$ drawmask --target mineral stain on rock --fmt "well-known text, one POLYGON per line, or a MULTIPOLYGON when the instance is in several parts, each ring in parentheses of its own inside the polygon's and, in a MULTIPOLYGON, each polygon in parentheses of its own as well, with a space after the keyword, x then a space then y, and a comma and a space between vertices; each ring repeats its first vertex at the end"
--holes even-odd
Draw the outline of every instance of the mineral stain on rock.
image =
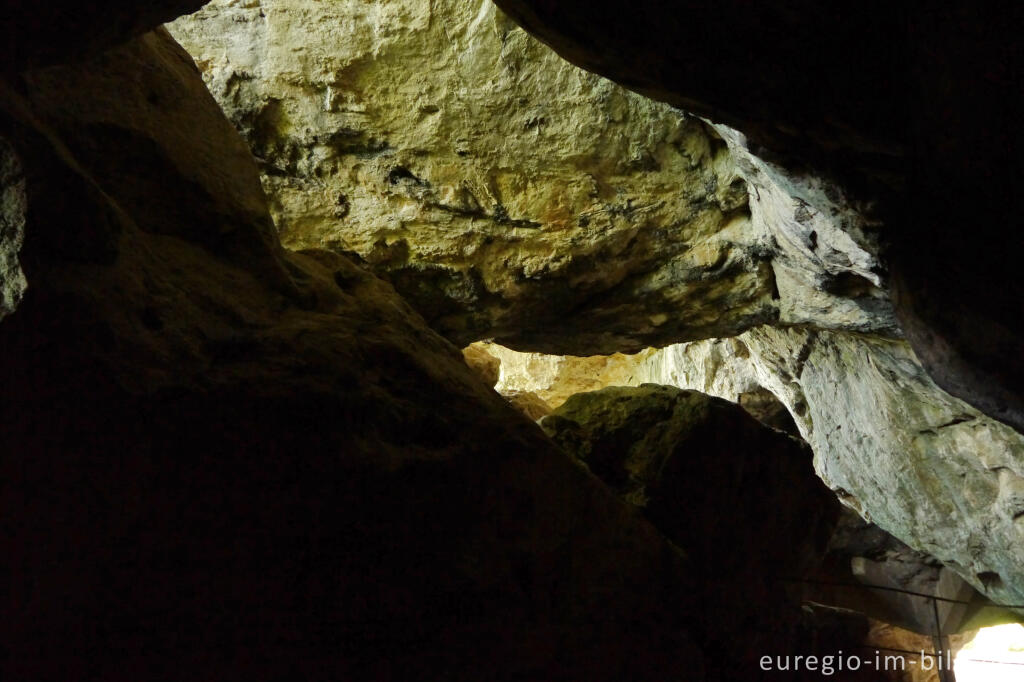
POLYGON ((381 275, 400 269, 441 274, 459 294, 442 301, 445 290, 423 291, 403 275, 391 279, 437 330, 461 346, 487 337, 534 350, 569 352, 569 337, 577 354, 607 353, 682 340, 728 335, 777 317, 772 273, 752 231, 726 227, 747 201, 746 187, 706 124, 572 66, 508 21, 490 2, 315 2, 304 0, 269 0, 251 6, 216 0, 197 13, 170 24, 171 33, 193 54, 218 101, 266 165, 263 179, 284 244, 296 248, 332 246, 370 258, 381 239, 409 244, 408 261, 375 263, 381 275), (326 143, 341 130, 348 140, 388 140, 373 157, 349 146, 326 143), (343 219, 339 219, 334 197, 347 198, 343 219), (272 105, 279 113, 252 125, 272 105), (333 106, 323 106, 326 90, 333 106))

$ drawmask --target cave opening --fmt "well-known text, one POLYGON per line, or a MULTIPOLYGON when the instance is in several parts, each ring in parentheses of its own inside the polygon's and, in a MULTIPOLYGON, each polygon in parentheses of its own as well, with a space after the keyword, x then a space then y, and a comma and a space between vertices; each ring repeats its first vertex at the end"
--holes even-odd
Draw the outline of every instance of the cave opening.
POLYGON ((1008 624, 983 628, 958 652, 955 661, 955 670, 957 678, 960 682, 979 682, 985 681, 1000 682, 1019 679, 1021 666, 1024 662, 1024 627, 1019 624, 1008 624))
POLYGON ((970 31, 951 37, 938 19, 906 38, 914 73, 950 73, 950 87, 907 87, 891 61, 900 32, 859 10, 763 7, 642 2, 626 17, 611 4, 520 0, 162 0, 139 7, 88 7, 70 15, 57 0, 41 0, 0 27, 7 58, 0 70, 0 452, 4 453, 4 535, 12 583, 1 605, 14 626, 2 660, 4 678, 179 679, 284 679, 818 679, 839 660, 849 680, 995 679, 993 671, 1017 673, 1024 609, 1024 452, 1016 282, 979 302, 970 300, 1006 263, 971 246, 988 273, 958 262, 938 278, 922 242, 947 259, 956 240, 939 230, 963 212, 944 183, 959 150, 994 156, 986 141, 949 134, 929 116, 961 106, 941 98, 980 89, 979 111, 1000 103, 986 88, 1006 83, 996 70, 979 86, 950 63, 930 69, 933 39, 974 55, 970 31), (929 104, 907 129, 876 113, 909 93, 929 104), (821 61, 795 63, 771 35, 819 50, 821 61), (708 38, 728 25, 749 49, 709 49, 708 38), (866 668, 884 652, 907 657, 900 672, 866 668), (847 48, 867 35, 879 46, 853 65, 847 48), (955 670, 906 671, 911 665, 956 657, 955 670), (963 278, 965 295, 941 283, 963 278), (985 340, 962 335, 969 320, 985 340))

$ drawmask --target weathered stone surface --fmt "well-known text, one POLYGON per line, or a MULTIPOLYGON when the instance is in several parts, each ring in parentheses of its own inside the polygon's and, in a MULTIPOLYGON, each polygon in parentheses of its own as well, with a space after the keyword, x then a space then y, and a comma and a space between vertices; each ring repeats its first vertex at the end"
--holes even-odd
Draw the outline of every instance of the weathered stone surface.
POLYGON ((529 418, 535 421, 549 415, 552 411, 550 404, 538 396, 536 393, 528 391, 516 391, 512 390, 502 394, 514 407, 529 418))
POLYGON ((703 657, 689 636, 693 586, 684 557, 640 517, 556 449, 468 369, 458 351, 434 332, 387 285, 340 255, 319 251, 287 253, 276 242, 253 160, 208 93, 189 58, 165 34, 155 32, 87 63, 30 73, 17 89, 0 80, 0 133, 16 151, 25 177, 25 239, 19 257, 30 286, 19 308, 0 323, 0 450, 3 454, 3 538, 9 580, 2 599, 5 679, 103 679, 546 679, 702 678, 703 657))
POLYGON ((495 388, 502 394, 523 391, 534 393, 553 409, 559 408, 571 395, 617 385, 635 385, 633 367, 645 353, 634 356, 618 353, 608 356, 577 357, 573 356, 558 356, 514 351, 498 344, 481 342, 471 346, 486 352, 500 361, 500 376, 495 388))
POLYGON ((697 389, 728 398, 761 387, 769 389, 789 408, 802 434, 814 450, 816 471, 846 504, 914 548, 938 558, 999 604, 1024 604, 1022 497, 1024 480, 1024 437, 936 387, 904 342, 844 333, 762 328, 730 340, 682 344, 648 356, 647 369, 635 368, 637 379, 697 389))
POLYGON ((481 344, 474 344, 462 349, 464 359, 469 367, 488 385, 493 387, 499 382, 501 370, 501 361, 493 355, 481 344))
POLYGON ((738 406, 712 396, 668 386, 645 384, 638 387, 612 387, 575 395, 540 423, 557 444, 582 462, 626 500, 643 508, 658 527, 704 565, 705 570, 742 574, 760 571, 746 555, 756 536, 772 538, 770 545, 758 549, 759 556, 779 571, 779 575, 804 576, 823 555, 840 507, 812 471, 810 449, 798 440, 762 425, 738 406), (738 536, 749 533, 745 541, 738 536))
MULTIPOLYGON (((326 36, 344 8, 313 6, 291 0, 240 9, 217 4, 174 26, 204 64, 206 78, 258 154, 267 160, 265 182, 275 200, 286 238, 322 244, 324 235, 352 231, 345 244, 391 274, 396 284, 435 325, 457 340, 469 340, 463 331, 506 339, 516 347, 583 354, 628 349, 693 333, 693 299, 710 293, 692 288, 670 306, 667 322, 651 327, 661 313, 647 307, 652 290, 628 289, 624 297, 605 289, 579 306, 546 287, 562 276, 537 270, 529 283, 509 286, 506 258, 519 269, 525 256, 564 259, 566 271, 601 288, 631 265, 632 250, 592 250, 597 224, 565 226, 566 216, 587 214, 594 198, 576 189, 584 172, 614 184, 627 196, 660 196, 673 182, 691 196, 694 179, 714 173, 719 188, 744 181, 749 215, 715 227, 714 237, 763 255, 774 290, 773 313, 779 323, 817 330, 846 330, 874 334, 880 348, 900 337, 881 253, 881 223, 890 208, 841 173, 842 182, 774 155, 771 163, 738 132, 718 123, 713 127, 727 149, 711 136, 689 151, 692 169, 654 150, 659 167, 624 170, 623 161, 671 128, 674 115, 559 63, 485 7, 477 14, 462 6, 435 3, 429 9, 445 21, 429 22, 411 4, 345 8, 356 26, 391 26, 372 51, 366 39, 304 41, 300 53, 283 52, 301 21, 317 25, 314 36, 326 36), (438 213, 439 193, 461 186, 466 177, 506 177, 505 190, 490 193, 505 215, 480 203, 484 216, 438 213), (427 80, 396 75, 411 56, 428 57, 435 73, 427 80), (542 100, 546 122, 523 137, 518 117, 542 100), (573 83, 564 101, 539 98, 540 82, 573 83), (349 130, 359 149, 325 143, 323 131, 349 130), (479 291, 501 291, 504 302, 479 316, 479 291), (447 299, 463 297, 453 316, 435 306, 437 290, 448 287, 447 299), (599 142, 585 133, 596 120, 608 121, 599 142), (435 280, 437 270, 408 264, 426 258, 449 274, 435 280), (542 226, 533 232, 513 224, 525 215, 542 226), (615 121, 609 106, 627 103, 629 115, 615 121), (210 37, 209 25, 222 26, 222 38, 210 37), (607 318, 589 315, 594 305, 609 313, 607 318), (330 98, 349 103, 331 112, 330 98), (340 212, 332 197, 346 195, 340 212), (461 267, 459 281, 446 278, 461 267), (391 176, 396 166, 411 173, 391 176), (399 83, 384 93, 381 83, 399 83)), ((554 408, 574 392, 661 378, 632 373, 627 361, 535 357, 504 362, 498 391, 542 399, 554 408)), ((770 388, 795 412, 808 410, 806 391, 794 389, 781 361, 754 372, 744 344, 735 353, 712 351, 697 367, 672 369, 688 375, 670 382, 746 402, 770 388)), ((951 405, 949 396, 925 381, 909 392, 900 387, 900 374, 875 373, 876 389, 896 402, 951 405)), ((883 513, 881 524, 921 550, 914 537, 931 522, 926 513, 883 513)), ((901 467, 871 473, 891 480, 847 493, 892 507, 889 488, 901 486, 901 467)), ((895 188, 892 147, 874 146, 876 158, 857 170, 895 188)), ((726 287, 708 258, 703 266, 649 280, 663 294, 695 274, 726 287)), ((841 147, 854 156, 870 148, 858 136, 830 131, 834 138, 810 156, 820 162, 841 147)), ((864 469, 863 457, 844 460, 848 448, 823 439, 811 444, 841 471, 864 469)), ((901 450, 914 426, 890 423, 874 438, 879 453, 901 450)), ((803 333, 781 333, 770 345, 780 359, 805 353, 803 333)), ((860 418, 864 405, 837 414, 837 404, 821 399, 837 427, 860 418)), ((986 510, 967 501, 968 525, 986 527, 986 510)), ((615 235, 632 229, 632 218, 608 212, 615 235)), ((789 138, 745 125, 757 143, 789 138)), ((972 573, 1019 572, 1019 558, 1002 557, 1002 568, 972 573)), ((921 532, 941 545, 952 526, 921 532)), ((924 377, 911 355, 903 374, 924 377)), ((945 446, 922 454, 929 467, 945 446)), ((947 445, 968 458, 973 445, 947 445)), ((1016 442, 1014 436, 999 432, 993 442, 1016 442)), ((666 223, 663 211, 641 218, 666 223)), ((823 375, 822 392, 837 378, 823 375)), ((718 309, 733 311, 732 303, 722 300, 718 309)), ((856 364, 836 372, 857 374, 856 364)))
POLYGON ((21 300, 27 285, 26 281, 18 260, 18 254, 22 245, 24 234, 25 206, 24 181, 20 162, 16 154, 7 141, 0 138, 0 320, 13 311, 21 300))
POLYGON ((880 253, 880 220, 876 204, 851 198, 834 182, 806 170, 785 168, 760 158, 751 152, 745 135, 722 124, 714 124, 714 128, 727 143, 740 175, 748 184, 752 231, 764 242, 772 245, 772 264, 780 307, 779 324, 806 325, 821 329, 839 329, 893 336, 900 334, 889 298, 880 253))
MULTIPOLYGON (((626 500, 642 508, 649 519, 692 558, 695 571, 703 584, 708 628, 717 634, 726 633, 737 642, 737 651, 771 653, 791 642, 799 620, 799 608, 785 581, 809 575, 823 556, 840 506, 814 473, 809 449, 800 441, 762 425, 735 404, 695 392, 648 384, 638 387, 610 387, 594 392, 577 394, 539 423, 555 442, 581 461, 626 500), (723 617, 722 612, 736 611, 740 618, 723 617), (743 605, 760 604, 755 614, 743 605)), ((712 651, 723 656, 727 649, 720 640, 712 651)))
POLYGON ((523 349, 583 355, 631 350, 683 340, 729 335, 778 316, 768 242, 748 225, 747 192, 722 141, 705 124, 572 66, 509 22, 490 2, 313 2, 309 0, 268 0, 247 4, 216 0, 199 12, 172 24, 171 31, 196 58, 212 91, 263 163, 264 181, 285 244, 356 252, 394 285, 435 328, 460 345, 487 337, 523 349))
MULTIPOLYGON (((692 2, 682 9, 657 0, 644 1, 624 13, 618 3, 498 0, 509 14, 573 61, 645 93, 742 130, 754 145, 720 127, 753 191, 752 218, 789 246, 774 262, 782 319, 820 330, 836 318, 877 320, 873 332, 892 333, 892 318, 880 301, 881 275, 870 224, 883 221, 893 279, 895 310, 909 341, 938 385, 1018 429, 1024 426, 1022 348, 1021 231, 1007 228, 1019 221, 1010 201, 1023 159, 1018 75, 1024 56, 1014 26, 1022 8, 958 3, 947 12, 908 12, 900 2, 881 15, 862 3, 836 2, 825 8, 778 3, 692 2), (854 298, 837 308, 814 293, 831 287, 854 298), (786 306, 786 291, 794 286, 808 292, 797 309, 786 306)), ((1016 521, 1022 461, 1020 437, 937 388, 904 342, 805 330, 751 332, 743 338, 754 357, 753 370, 727 359, 737 370, 705 372, 705 349, 670 373, 689 375, 679 386, 716 384, 731 394, 766 385, 788 405, 817 454, 819 472, 873 518, 913 546, 939 556, 996 599, 1021 603, 1020 530, 1016 521)))
POLYGON ((891 3, 882 11, 868 3, 844 0, 824 6, 809 2, 688 2, 683 6, 664 0, 642 0, 623 13, 621 3, 610 1, 496 0, 499 7, 570 60, 653 97, 736 128, 751 138, 761 159, 770 158, 802 175, 836 178, 846 192, 878 202, 877 215, 883 219, 894 288, 895 311, 913 348, 937 384, 993 416, 1024 431, 1024 286, 1017 256, 1024 248, 1024 231, 1010 227, 1020 223, 1014 197, 1024 158, 1024 99, 1019 96, 1024 47, 1017 35, 1024 11, 1019 3, 954 2, 942 12, 922 11, 911 3, 891 3))
MULTIPOLYGON (((938 558, 999 604, 1023 604, 1020 505, 1024 474, 1024 439, 1012 429, 989 418, 938 388, 928 377, 905 342, 858 334, 763 328, 732 339, 694 342, 617 358, 563 358, 490 349, 503 358, 502 371, 515 376, 517 390, 538 391, 541 396, 620 385, 663 384, 704 392, 742 405, 769 390, 784 405, 814 452, 818 472, 847 504, 912 547, 938 558), (597 363, 612 378, 605 380, 590 369, 597 363)), ((785 427, 781 419, 772 426, 785 427)))

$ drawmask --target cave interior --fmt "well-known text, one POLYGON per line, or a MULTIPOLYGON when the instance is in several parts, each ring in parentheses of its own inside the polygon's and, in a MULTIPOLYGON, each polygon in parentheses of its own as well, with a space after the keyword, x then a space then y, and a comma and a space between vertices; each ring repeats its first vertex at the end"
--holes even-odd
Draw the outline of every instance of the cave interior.
POLYGON ((1024 5, 952 1, 938 8, 908 2, 512 0, 42 0, 5 7, 0 36, 0 444, 4 576, 2 680, 802 680, 979 682, 1024 679, 1024 304, 1018 188, 1023 159, 1024 5))

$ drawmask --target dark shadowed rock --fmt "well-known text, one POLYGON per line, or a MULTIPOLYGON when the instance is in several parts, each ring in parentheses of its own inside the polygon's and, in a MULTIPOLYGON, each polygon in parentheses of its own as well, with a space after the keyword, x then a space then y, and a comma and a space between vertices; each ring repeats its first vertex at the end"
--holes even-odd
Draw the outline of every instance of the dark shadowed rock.
POLYGON ((0 132, 20 164, 25 200, 25 241, 18 257, 30 285, 18 309, 0 323, 0 450, 3 454, 3 548, 8 580, 3 599, 3 679, 623 679, 637 674, 655 681, 701 671, 702 661, 687 632, 693 585, 685 560, 653 527, 560 452, 467 368, 458 350, 429 329, 391 287, 335 253, 286 253, 276 241, 253 160, 209 96, 188 56, 161 31, 81 64, 30 73, 21 83, 0 88, 0 132))
POLYGON ((690 556, 703 587, 700 597, 704 613, 698 618, 702 644, 712 660, 730 655, 726 637, 731 638, 738 654, 757 660, 757 652, 785 650, 800 643, 798 602, 787 590, 787 581, 809 574, 822 558, 838 512, 838 503, 813 472, 810 450, 799 441, 763 425, 738 406, 708 395, 652 384, 636 387, 614 387, 575 395, 540 423, 553 439, 623 497, 644 510, 647 517, 690 556))
POLYGON ((113 46, 183 14, 196 10, 204 4, 203 0, 57 0, 40 0, 36 2, 7 2, 4 11, 4 19, 0 26, 0 73, 9 75, 31 68, 58 63, 65 63, 113 46))

